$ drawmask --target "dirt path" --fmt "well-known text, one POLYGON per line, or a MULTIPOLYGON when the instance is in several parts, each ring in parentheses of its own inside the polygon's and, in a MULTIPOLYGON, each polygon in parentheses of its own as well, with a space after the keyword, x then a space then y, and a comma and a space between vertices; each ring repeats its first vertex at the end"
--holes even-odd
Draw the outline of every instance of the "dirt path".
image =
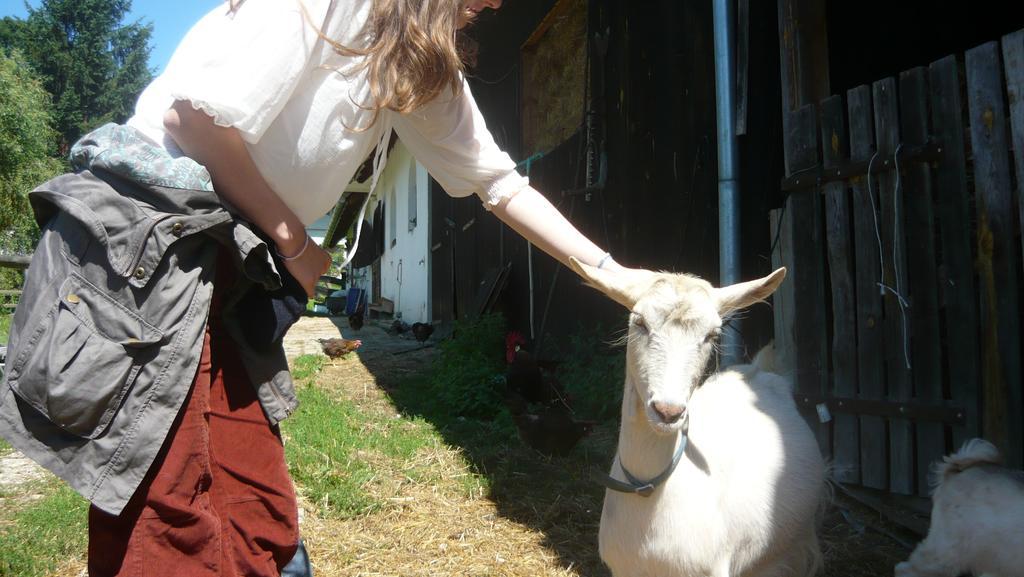
POLYGON ((15 451, 0 457, 0 494, 6 494, 15 492, 21 487, 34 481, 42 480, 50 474, 43 468, 20 453, 15 451))
POLYGON ((284 346, 287 358, 291 360, 301 355, 310 354, 321 354, 322 350, 318 339, 324 339, 342 337, 349 339, 359 339, 363 343, 358 354, 362 360, 373 360, 381 355, 392 356, 397 352, 399 356, 425 348, 430 348, 438 341, 438 334, 433 335, 426 343, 418 343, 409 332, 399 335, 390 334, 380 325, 373 321, 367 321, 365 326, 359 331, 354 331, 348 327, 347 320, 342 317, 302 317, 289 330, 284 340, 284 346))

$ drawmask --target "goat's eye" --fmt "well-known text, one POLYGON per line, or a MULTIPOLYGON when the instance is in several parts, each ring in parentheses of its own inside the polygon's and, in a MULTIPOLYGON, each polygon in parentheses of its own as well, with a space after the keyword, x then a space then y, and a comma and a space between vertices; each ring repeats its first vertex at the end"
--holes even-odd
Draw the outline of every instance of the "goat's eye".
POLYGON ((707 343, 711 343, 720 337, 722 332, 721 328, 715 328, 710 331, 706 336, 704 342, 707 343))

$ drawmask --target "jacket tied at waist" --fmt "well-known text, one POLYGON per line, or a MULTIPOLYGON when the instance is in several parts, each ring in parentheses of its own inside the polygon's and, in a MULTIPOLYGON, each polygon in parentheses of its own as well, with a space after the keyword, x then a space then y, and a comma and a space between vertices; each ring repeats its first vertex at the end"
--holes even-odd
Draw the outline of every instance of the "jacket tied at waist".
POLYGON ((227 210, 213 190, 206 168, 185 157, 174 158, 132 128, 109 124, 83 137, 71 150, 74 173, 62 175, 37 187, 28 195, 42 234, 26 274, 25 286, 10 328, 7 370, 0 388, 0 434, 18 449, 58 475, 99 508, 117 515, 132 496, 152 463, 185 399, 198 366, 209 311, 219 247, 224 247, 240 273, 224 300, 222 320, 237 346, 271 425, 285 418, 298 406, 280 339, 257 346, 244 326, 252 317, 253 294, 274 295, 282 290, 282 279, 268 244, 246 223, 227 210))

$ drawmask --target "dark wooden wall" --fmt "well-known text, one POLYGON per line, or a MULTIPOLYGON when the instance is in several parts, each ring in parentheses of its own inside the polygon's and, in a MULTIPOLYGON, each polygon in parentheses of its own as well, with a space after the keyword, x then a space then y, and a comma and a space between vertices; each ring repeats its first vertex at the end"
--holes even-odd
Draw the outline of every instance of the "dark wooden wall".
POLYGON ((778 0, 786 171, 784 207, 772 215, 780 240, 772 257, 791 269, 794 283, 776 295, 776 333, 782 357, 795 374, 798 396, 840 481, 895 493, 928 495, 928 466, 972 436, 983 436, 1000 447, 1012 467, 1024 463, 1024 386, 1021 375, 1022 333, 1021 172, 1024 168, 1024 113, 1018 99, 1024 82, 1024 29, 1024 14, 986 1, 964 10, 943 10, 931 3, 829 3, 826 10, 815 0, 778 0), (834 417, 819 423, 818 413, 834 417))
MULTIPOLYGON (((710 3, 670 0, 643 3, 591 0, 588 15, 591 40, 597 33, 608 37, 603 66, 592 44, 590 91, 605 143, 608 181, 602 189, 584 196, 563 193, 584 186, 582 151, 585 143, 582 131, 529 166, 530 180, 588 236, 626 265, 695 273, 717 283, 718 273, 717 177, 712 13, 710 3)), ((435 317, 446 318, 468 315, 480 282, 490 270, 511 261, 511 273, 502 306, 514 328, 529 334, 529 281, 526 243, 479 207, 478 200, 447 200, 439 190, 432 201, 435 256, 435 317), (447 267, 436 262, 437 255, 448 254, 454 235, 456 308, 436 305, 444 297, 447 267), (455 225, 443 231, 446 217, 455 225)), ((774 7, 752 2, 748 131, 740 141, 743 185, 743 277, 770 273, 767 209, 778 202, 782 152, 774 7)), ((519 148, 519 48, 553 3, 525 0, 507 3, 500 13, 480 20, 472 32, 480 43, 480 61, 469 83, 495 137, 518 161, 527 154, 519 148)), ((578 329, 579 324, 622 323, 621 310, 578 282, 575 276, 538 251, 533 250, 534 330, 563 336, 578 329)), ((752 348, 770 337, 770 312, 765 306, 751 313, 744 336, 752 348)))

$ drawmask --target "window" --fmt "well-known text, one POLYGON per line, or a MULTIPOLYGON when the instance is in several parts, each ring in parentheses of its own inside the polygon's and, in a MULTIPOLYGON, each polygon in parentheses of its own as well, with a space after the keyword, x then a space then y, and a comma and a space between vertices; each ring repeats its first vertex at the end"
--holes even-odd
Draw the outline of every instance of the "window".
POLYGON ((522 119, 523 151, 525 156, 539 152, 547 152, 571 137, 580 126, 583 120, 586 73, 587 25, 587 2, 583 0, 558 0, 522 48, 522 119))

